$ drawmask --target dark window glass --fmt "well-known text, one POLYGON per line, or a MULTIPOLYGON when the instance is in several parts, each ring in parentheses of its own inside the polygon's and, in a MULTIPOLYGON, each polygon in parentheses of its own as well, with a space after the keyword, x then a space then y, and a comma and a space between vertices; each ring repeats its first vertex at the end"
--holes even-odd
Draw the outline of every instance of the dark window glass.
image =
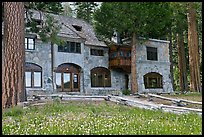
POLYGON ((76 29, 74 30, 81 31, 82 30, 82 26, 75 25, 71 25, 76 29))
POLYGON ((81 44, 80 43, 72 42, 68 42, 64 45, 62 45, 58 46, 58 52, 62 52, 73 53, 81 53, 81 44))
POLYGON ((79 86, 78 78, 78 74, 74 74, 74 88, 78 88, 79 86))
POLYGON ((64 52, 69 52, 70 50, 70 43, 68 41, 64 46, 64 52))
POLYGON ((70 48, 70 52, 75 53, 76 51, 75 50, 76 46, 75 48, 75 42, 71 42, 70 48))
POLYGON ((126 57, 130 58, 128 57, 131 57, 131 52, 129 51, 127 51, 126 56, 126 57))
POLYGON ((147 60, 153 60, 157 61, 158 60, 157 55, 157 48, 151 47, 147 47, 147 60))
POLYGON ((64 73, 63 76, 63 80, 64 84, 63 82, 64 85, 63 85, 65 89, 70 89, 71 83, 70 85, 71 78, 71 74, 69 73, 64 73))
POLYGON ((91 86, 94 87, 111 87, 111 78, 110 71, 108 69, 100 67, 96 68, 95 68, 91 70, 91 86))
POLYGON ((104 51, 103 50, 95 49, 91 49, 91 55, 100 56, 104 56, 104 51))
POLYGON ((120 51, 120 57, 124 57, 124 55, 123 51, 120 51))
POLYGON ((116 58, 117 56, 117 52, 113 52, 111 55, 111 58, 116 58))
POLYGON ((58 52, 63 52, 64 50, 64 46, 60 45, 58 47, 58 52))
POLYGON ((81 48, 80 43, 76 43, 76 53, 81 53, 81 49, 80 46, 81 48))
POLYGON ((144 81, 145 87, 146 89, 151 88, 162 88, 163 87, 162 82, 162 75, 161 75, 157 73, 151 72, 153 73, 148 73, 145 75, 144 76, 144 81))

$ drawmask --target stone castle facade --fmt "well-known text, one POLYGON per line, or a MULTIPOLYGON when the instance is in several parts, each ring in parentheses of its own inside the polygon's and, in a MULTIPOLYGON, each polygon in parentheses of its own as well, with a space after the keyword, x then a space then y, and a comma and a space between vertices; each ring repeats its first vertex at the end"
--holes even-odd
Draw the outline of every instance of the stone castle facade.
MULTIPOLYGON (((59 15, 53 15, 58 22, 60 23, 62 27, 58 36, 67 42, 63 45, 58 45, 54 44, 52 51, 51 43, 43 43, 37 34, 26 34, 25 43, 26 66, 25 71, 26 91, 28 95, 37 94, 49 94, 53 93, 72 94, 104 95, 121 92, 122 90, 131 89, 131 77, 130 73, 117 69, 110 69, 110 58, 118 57, 110 54, 110 49, 105 43, 98 40, 91 25, 82 20, 59 15)), ((169 46, 169 41, 150 39, 139 44, 136 51, 137 61, 137 73, 138 91, 139 93, 146 92, 173 92, 170 76, 169 46)), ((45 15, 44 13, 40 13, 34 10, 34 17, 37 21, 41 20, 39 14, 41 14, 42 19, 45 15)), ((125 58, 130 58, 127 52, 123 52, 118 53, 125 58)))

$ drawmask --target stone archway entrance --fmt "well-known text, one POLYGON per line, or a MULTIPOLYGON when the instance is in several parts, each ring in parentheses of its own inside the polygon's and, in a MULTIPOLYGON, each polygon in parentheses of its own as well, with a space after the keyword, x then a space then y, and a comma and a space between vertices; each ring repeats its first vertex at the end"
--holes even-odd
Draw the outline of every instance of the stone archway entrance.
POLYGON ((158 74, 160 73, 153 72, 149 72, 151 73, 148 73, 144 75, 144 79, 145 89, 154 88, 163 88, 163 81, 162 83, 163 80, 162 75, 158 74))
POLYGON ((63 92, 80 92, 80 77, 81 67, 75 64, 69 63, 65 63, 60 65, 55 69, 56 87, 58 92, 62 91, 63 92))

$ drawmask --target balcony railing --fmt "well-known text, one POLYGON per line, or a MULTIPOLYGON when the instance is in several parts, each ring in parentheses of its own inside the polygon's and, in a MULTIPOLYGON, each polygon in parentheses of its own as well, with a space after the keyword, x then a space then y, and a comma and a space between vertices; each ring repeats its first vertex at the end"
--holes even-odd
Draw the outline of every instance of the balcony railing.
POLYGON ((109 68, 112 69, 122 69, 122 70, 127 72, 130 73, 131 63, 131 62, 130 58, 121 58, 115 57, 117 58, 111 59, 109 61, 109 68))
POLYGON ((131 65, 131 47, 126 45, 114 44, 112 45, 110 45, 109 52, 109 68, 112 69, 126 71, 124 72, 130 73, 131 65))

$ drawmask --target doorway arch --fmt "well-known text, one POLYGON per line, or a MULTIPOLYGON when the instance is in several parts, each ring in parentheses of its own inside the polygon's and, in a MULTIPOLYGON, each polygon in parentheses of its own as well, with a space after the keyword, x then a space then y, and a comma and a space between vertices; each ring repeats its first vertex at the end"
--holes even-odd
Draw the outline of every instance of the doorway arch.
POLYGON ((60 64, 55 70, 54 69, 55 73, 56 88, 58 92, 62 91, 63 92, 79 92, 80 90, 80 79, 81 67, 75 64, 71 63, 62 63, 64 64, 60 64))
POLYGON ((144 75, 144 81, 145 89, 154 88, 163 88, 163 81, 162 83, 163 80, 162 75, 158 74, 160 73, 153 72, 151 72, 144 75))

